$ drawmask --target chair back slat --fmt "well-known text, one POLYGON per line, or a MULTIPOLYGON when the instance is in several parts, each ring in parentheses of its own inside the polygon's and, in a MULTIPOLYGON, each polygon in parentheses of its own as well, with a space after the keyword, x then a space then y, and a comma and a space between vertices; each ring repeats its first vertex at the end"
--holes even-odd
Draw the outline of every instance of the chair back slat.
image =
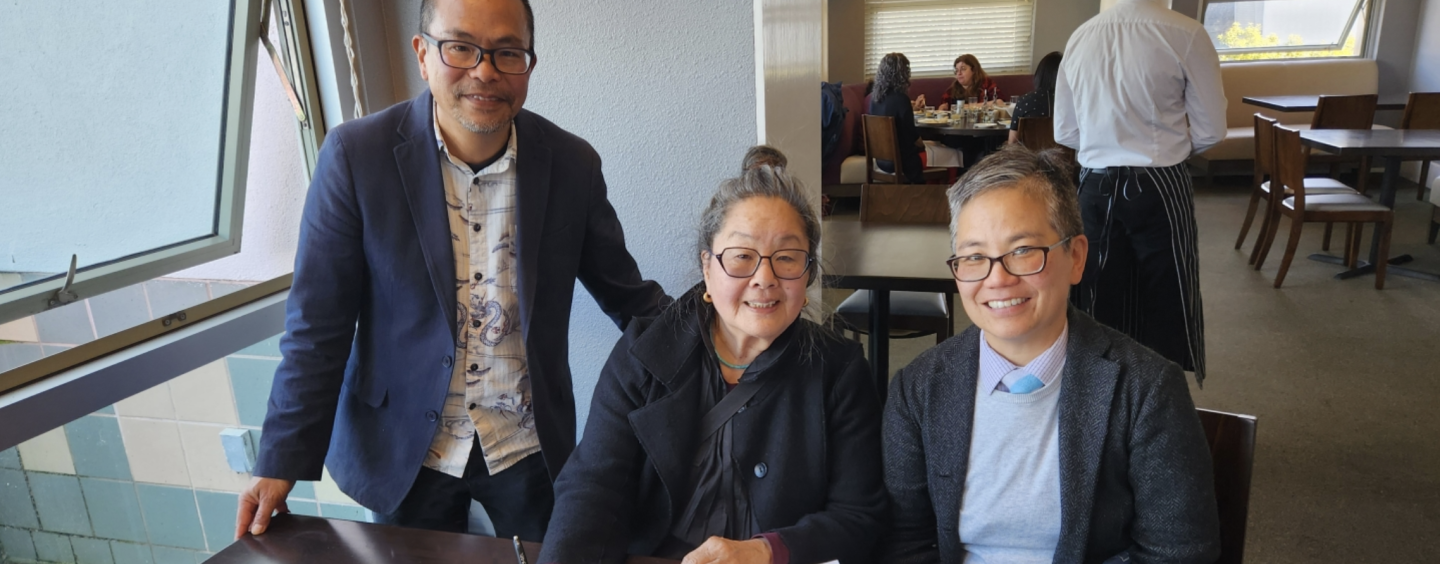
POLYGON ((1255 163, 1255 172, 1257 176, 1266 175, 1273 175, 1274 165, 1274 146, 1273 127, 1279 122, 1275 119, 1256 113, 1254 117, 1255 163))
POLYGON ((1049 117, 1021 117, 1018 122, 1017 131, 1021 144, 1035 152, 1041 151, 1059 146, 1054 139, 1053 118, 1049 117))
POLYGON ((1401 122, 1400 129, 1440 129, 1440 92, 1411 92, 1408 98, 1401 122))
POLYGON ((893 163, 895 183, 903 183, 906 177, 902 160, 899 155, 894 118, 889 116, 873 115, 862 115, 864 143, 866 155, 867 177, 869 183, 874 183, 875 160, 885 160, 893 163))
POLYGON ((1373 122, 1379 95, 1367 94, 1365 95, 1331 96, 1320 96, 1312 123, 1311 129, 1372 129, 1373 122))
POLYGON ((1203 409, 1196 409, 1210 447, 1221 533, 1221 556, 1216 562, 1224 564, 1241 564, 1243 559, 1256 437, 1256 419, 1250 416, 1225 413, 1203 409))
POLYGON ((1275 148, 1272 174, 1271 195, 1272 204, 1278 206, 1282 203, 1287 189, 1294 194, 1294 209, 1298 212, 1303 212, 1305 199, 1304 178, 1308 149, 1301 144, 1299 130, 1275 124, 1272 128, 1275 148))

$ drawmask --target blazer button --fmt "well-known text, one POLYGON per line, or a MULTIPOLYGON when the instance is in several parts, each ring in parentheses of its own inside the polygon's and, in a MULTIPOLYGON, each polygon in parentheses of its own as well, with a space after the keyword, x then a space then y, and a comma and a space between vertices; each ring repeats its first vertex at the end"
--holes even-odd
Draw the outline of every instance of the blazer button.
MULTIPOLYGON (((426 417, 428 421, 433 422, 437 421, 438 417, 438 413, 434 410, 426 411, 426 417)), ((758 473, 758 468, 757 471, 758 473)))
POLYGON ((762 462, 757 464, 754 468, 754 473, 757 478, 763 478, 767 475, 768 471, 768 466, 762 462))
POLYGON ((448 368, 452 366, 453 360, 451 356, 447 356, 442 359, 442 367, 448 368))

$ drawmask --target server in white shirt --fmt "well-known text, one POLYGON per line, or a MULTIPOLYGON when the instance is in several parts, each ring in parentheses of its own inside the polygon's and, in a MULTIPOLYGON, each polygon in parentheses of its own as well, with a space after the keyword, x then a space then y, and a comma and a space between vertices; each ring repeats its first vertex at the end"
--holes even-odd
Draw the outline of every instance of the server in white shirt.
POLYGON ((1079 196, 1086 234, 1091 242, 1084 278, 1072 294, 1072 302, 1079 308, 1192 371, 1200 382, 1205 376, 1204 333, 1192 185, 1184 161, 1224 139, 1226 106, 1215 48, 1201 23, 1166 8, 1161 0, 1120 0, 1117 5, 1084 23, 1069 39, 1056 90, 1055 137, 1060 144, 1076 149, 1081 170, 1079 196))

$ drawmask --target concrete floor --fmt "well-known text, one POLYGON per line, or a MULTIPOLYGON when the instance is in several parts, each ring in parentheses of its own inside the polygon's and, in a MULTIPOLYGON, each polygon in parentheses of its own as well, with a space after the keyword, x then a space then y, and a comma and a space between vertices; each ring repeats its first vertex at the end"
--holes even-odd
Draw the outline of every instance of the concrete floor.
MULTIPOLYGON (((1196 406, 1258 416, 1258 434, 1245 560, 1260 563, 1361 562, 1440 562, 1440 402, 1440 283, 1389 275, 1385 290, 1374 290, 1372 276, 1342 281, 1331 278, 1341 267, 1303 259, 1320 248, 1322 224, 1309 224, 1283 288, 1272 287, 1284 241, 1280 238, 1261 272, 1248 268, 1249 241, 1242 252, 1232 249, 1248 198, 1248 178, 1222 178, 1196 189, 1209 372, 1204 390, 1191 385, 1196 406)), ((1392 254, 1410 253, 1416 260, 1409 267, 1440 273, 1440 246, 1424 244, 1431 205, 1414 200, 1415 184, 1406 182, 1397 196, 1397 226, 1392 239, 1392 254)), ((935 342, 932 337, 892 341, 892 370, 900 368, 935 342)), ((825 303, 835 307, 850 291, 825 290, 825 303)))

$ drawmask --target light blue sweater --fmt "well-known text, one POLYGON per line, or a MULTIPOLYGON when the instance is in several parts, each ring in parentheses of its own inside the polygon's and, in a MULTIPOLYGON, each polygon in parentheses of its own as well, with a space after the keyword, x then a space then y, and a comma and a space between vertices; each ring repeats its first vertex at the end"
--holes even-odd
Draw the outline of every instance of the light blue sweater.
POLYGON ((969 461, 959 519, 959 537, 966 551, 965 564, 1047 564, 1052 562, 1061 531, 1061 520, 1058 428, 1060 391, 1064 379, 1058 379, 1031 394, 1019 395, 981 390, 977 393, 969 461))

